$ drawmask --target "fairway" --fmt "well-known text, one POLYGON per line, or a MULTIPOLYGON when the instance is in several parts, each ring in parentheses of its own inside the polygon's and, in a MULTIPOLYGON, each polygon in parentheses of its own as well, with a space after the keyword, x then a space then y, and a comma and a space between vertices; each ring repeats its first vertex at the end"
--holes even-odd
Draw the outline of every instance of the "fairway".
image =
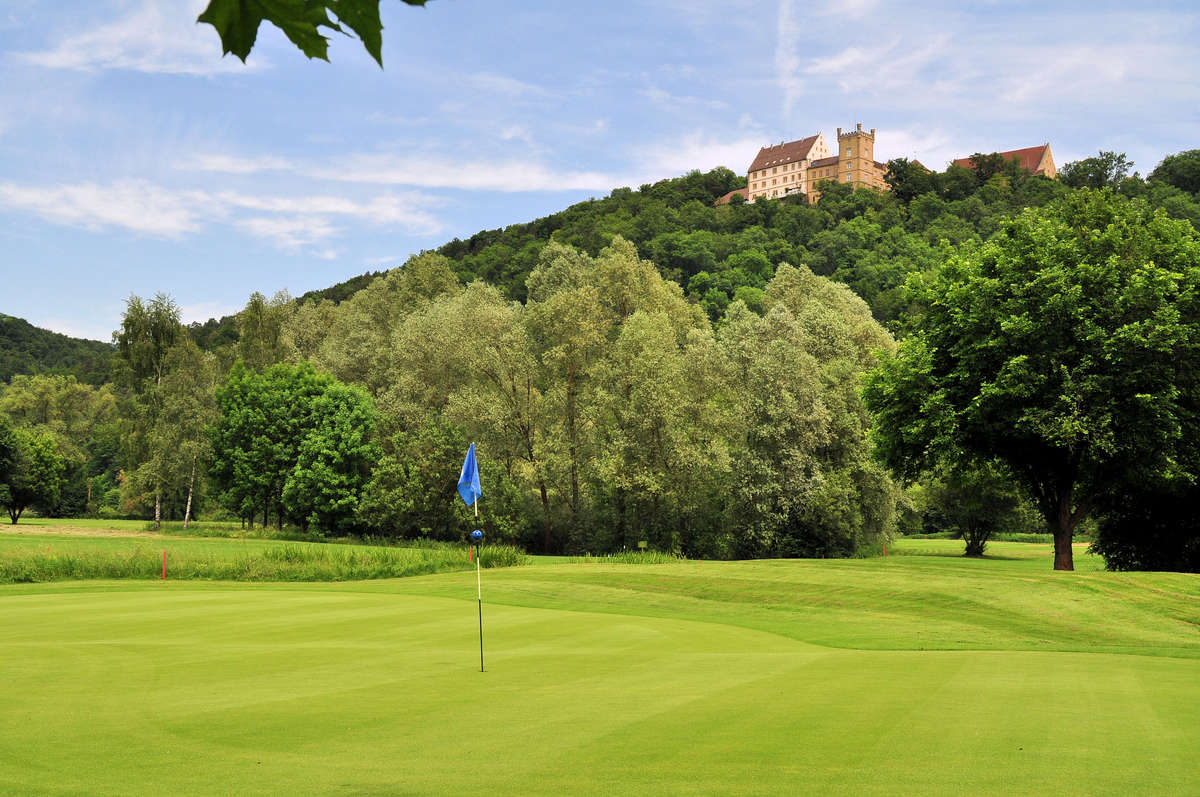
POLYGON ((621 565, 548 561, 484 573, 487 672, 479 673, 473 572, 335 584, 103 581, 0 586, 0 791, 13 794, 1036 794, 1195 794, 1200 777, 1200 578, 1176 574, 1053 573, 1044 545, 994 543, 989 560, 951 556, 962 543, 913 540, 887 559, 621 565))

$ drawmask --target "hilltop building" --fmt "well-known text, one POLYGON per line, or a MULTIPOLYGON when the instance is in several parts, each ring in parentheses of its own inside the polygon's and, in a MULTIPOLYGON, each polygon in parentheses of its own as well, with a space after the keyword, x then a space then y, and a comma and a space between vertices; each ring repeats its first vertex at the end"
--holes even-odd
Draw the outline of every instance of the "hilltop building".
MULTIPOLYGON (((860 122, 854 130, 843 132, 842 128, 837 129, 838 154, 832 156, 822 133, 798 140, 761 148, 749 168, 746 188, 733 190, 719 199, 716 204, 726 204, 736 194, 740 194, 749 202, 761 197, 777 198, 804 193, 810 202, 816 202, 820 195, 817 184, 825 180, 849 184, 854 188, 869 187, 884 191, 891 189, 884 180, 887 164, 874 160, 875 128, 864 131, 860 122)), ((1034 174, 1055 178, 1057 173, 1048 142, 1041 146, 998 153, 1006 160, 1016 158, 1021 166, 1034 174)), ((959 158, 953 164, 971 168, 970 158, 959 158)))
MULTIPOLYGON (((998 153, 1005 162, 1015 158, 1021 167, 1036 175, 1045 176, 1052 179, 1056 178, 1057 171, 1051 151, 1050 145, 1047 143, 1043 145, 998 153)), ((953 160, 953 164, 967 168, 972 168, 972 159, 968 157, 953 160)))
POLYGON ((760 196, 775 198, 801 193, 806 194, 812 203, 820 197, 815 185, 822 180, 849 183, 855 188, 867 186, 888 191, 888 185, 882 180, 887 165, 874 160, 875 129, 864 131, 859 123, 854 130, 845 132, 837 128, 838 154, 832 156, 822 133, 799 140, 762 148, 749 168, 746 197, 750 202, 760 196))

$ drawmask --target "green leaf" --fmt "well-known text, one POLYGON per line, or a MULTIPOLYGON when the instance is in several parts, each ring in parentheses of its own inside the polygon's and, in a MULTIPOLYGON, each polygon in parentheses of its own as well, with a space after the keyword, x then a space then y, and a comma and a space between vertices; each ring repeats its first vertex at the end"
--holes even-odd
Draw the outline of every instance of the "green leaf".
POLYGON ((256 14, 250 7, 250 3, 243 0, 211 0, 204 12, 197 19, 197 23, 206 23, 212 25, 221 39, 223 55, 233 53, 244 62, 255 43, 259 24, 263 18, 261 14, 256 14))
POLYGON ((378 0, 330 0, 330 7, 339 20, 358 35, 367 51, 382 68, 382 24, 380 18, 378 0))
MULTIPOLYGON (((275 25, 307 56, 328 61, 328 38, 321 33, 321 27, 343 32, 343 24, 357 35, 370 55, 382 66, 382 26, 379 13, 379 0, 211 0, 196 22, 212 25, 220 37, 224 54, 233 53, 244 62, 255 44, 259 26, 264 19, 275 25), (331 11, 337 21, 329 16, 331 11)), ((401 0, 410 6, 424 6, 427 0, 401 0)))

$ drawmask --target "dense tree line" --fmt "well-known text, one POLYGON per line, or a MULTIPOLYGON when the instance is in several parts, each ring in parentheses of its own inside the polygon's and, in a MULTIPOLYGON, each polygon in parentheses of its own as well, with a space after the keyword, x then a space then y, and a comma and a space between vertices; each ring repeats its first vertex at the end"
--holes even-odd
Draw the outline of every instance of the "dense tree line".
MULTIPOLYGON (((1063 167, 1061 181, 1035 177, 995 156, 976 155, 972 166, 935 173, 901 159, 888 164, 889 194, 826 183, 817 205, 795 200, 713 203, 742 180, 724 169, 612 193, 528 224, 487 231, 306 297, 253 295, 237 317, 184 328, 171 298, 129 299, 108 383, 95 388, 68 376, 19 376, 0 393, 10 485, 17 451, 51 450, 61 461, 33 506, 44 514, 123 513, 165 519, 224 512, 247 523, 295 524, 326 532, 457 538, 467 522, 452 490, 467 442, 477 442, 483 471, 485 518, 495 538, 552 551, 610 551, 640 543, 707 557, 845 555, 873 550, 897 529, 955 531, 977 555, 991 533, 1037 513, 1061 530, 1063 472, 1040 478, 1012 450, 1049 452, 1014 434, 990 440, 948 411, 981 411, 960 357, 942 367, 962 396, 940 393, 919 350, 960 351, 953 337, 931 344, 941 311, 983 345, 980 363, 1042 357, 1046 376, 1031 368, 1009 410, 1039 413, 1036 423, 984 408, 993 427, 1052 429, 1052 410, 1089 378, 1080 368, 1116 353, 1091 353, 1068 333, 1048 336, 1033 312, 1083 292, 1098 310, 1056 316, 1070 330, 1110 322, 1150 324, 1120 353, 1123 381, 1098 372, 1087 392, 1102 424, 1124 412, 1148 430, 1147 449, 1097 439, 1095 466, 1074 460, 1069 523, 1095 513, 1123 562, 1151 561, 1128 553, 1129 522, 1119 525, 1112 485, 1123 483, 1118 458, 1158 475, 1163 461, 1188 462, 1187 435, 1171 437, 1167 410, 1152 404, 1105 410, 1099 395, 1177 393, 1184 373, 1149 373, 1150 348, 1175 362, 1181 355, 1155 334, 1175 311, 1181 331, 1192 323, 1177 295, 1162 287, 1158 316, 1105 314, 1139 284, 1141 308, 1151 306, 1146 262, 1187 275, 1200 205, 1189 181, 1196 152, 1171 156, 1144 181, 1121 155, 1105 153, 1063 167), (874 371, 875 446, 909 486, 901 491, 872 455, 871 420, 860 395, 864 377, 874 371), (938 309, 953 295, 977 301, 967 313, 938 309), (1108 250, 1122 277, 1096 271, 1108 250), (946 403, 934 413, 915 398, 927 393, 946 403), (1025 337, 1012 337, 1012 317, 1027 318, 1025 337), (1003 286, 1034 285, 1019 301, 1003 286), (1104 229, 1142 229, 1128 241, 1104 229), (1079 239, 1083 258, 1062 258, 1079 239), (1103 242, 1085 244, 1094 226, 1103 242), (887 429, 909 435, 888 443, 887 429), (1036 410, 1039 389, 1049 409, 1036 410)), ((1061 426, 1096 441, 1077 406, 1061 426)), ((1185 486, 1189 471, 1180 467, 1172 484, 1185 486)))

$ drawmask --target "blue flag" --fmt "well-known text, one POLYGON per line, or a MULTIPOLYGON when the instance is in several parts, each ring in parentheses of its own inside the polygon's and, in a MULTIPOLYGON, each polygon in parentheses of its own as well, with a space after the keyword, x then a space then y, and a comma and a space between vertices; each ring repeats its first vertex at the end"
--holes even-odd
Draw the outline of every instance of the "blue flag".
POLYGON ((475 452, 475 444, 471 443, 465 458, 457 488, 462 500, 469 506, 473 506, 481 495, 480 481, 475 452))

